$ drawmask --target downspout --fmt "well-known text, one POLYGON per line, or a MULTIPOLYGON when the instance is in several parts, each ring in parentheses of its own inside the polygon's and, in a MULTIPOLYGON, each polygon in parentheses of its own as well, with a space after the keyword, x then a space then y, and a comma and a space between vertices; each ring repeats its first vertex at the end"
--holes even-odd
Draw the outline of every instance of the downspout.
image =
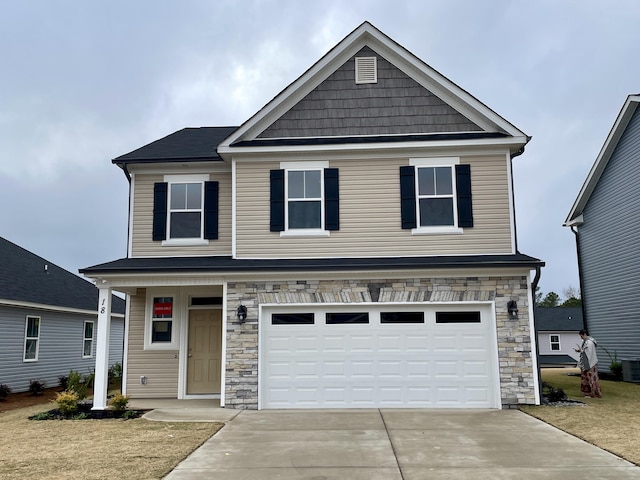
POLYGON ((536 361, 538 381, 539 397, 541 400, 543 397, 543 391, 542 382, 540 361, 539 346, 539 342, 537 336, 538 331, 537 330, 535 320, 535 294, 541 275, 541 270, 540 266, 537 266, 535 275, 533 280, 531 284, 532 292, 532 296, 534 303, 532 310, 534 313, 534 330, 533 335, 535 339, 536 351, 536 361))
MULTIPOLYGON (((510 171, 511 183, 512 201, 513 223, 514 232, 515 252, 519 254, 518 244, 517 227, 517 223, 515 203, 514 175, 513 174, 513 159, 523 154, 526 147, 522 146, 519 150, 510 155, 510 166, 509 164, 510 171)), ((529 141, 531 137, 527 137, 527 141, 529 141)))
POLYGON ((127 238, 126 253, 125 258, 128 258, 129 254, 129 249, 131 223, 131 199, 132 193, 131 176, 126 163, 122 163, 121 167, 129 183, 128 201, 127 232, 127 238))
POLYGON ((574 233, 576 242, 576 251, 578 267, 579 285, 581 296, 581 307, 583 319, 583 328, 588 331, 587 322, 586 310, 584 298, 585 294, 583 280, 582 269, 582 262, 580 244, 578 232, 574 225, 570 225, 570 230, 574 233))

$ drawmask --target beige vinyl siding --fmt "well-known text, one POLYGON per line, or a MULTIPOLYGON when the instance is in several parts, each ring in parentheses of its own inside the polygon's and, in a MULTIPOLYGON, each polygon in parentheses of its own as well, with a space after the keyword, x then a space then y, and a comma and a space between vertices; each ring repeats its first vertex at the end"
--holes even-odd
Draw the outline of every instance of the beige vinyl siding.
POLYGON ((237 257, 242 258, 404 256, 415 256, 511 253, 510 209, 507 166, 505 155, 460 157, 460 163, 471 164, 474 227, 464 229, 464 234, 412 235, 410 230, 401 229, 399 166, 410 164, 408 158, 396 158, 369 160, 360 159, 330 160, 330 167, 339 169, 340 199, 340 230, 331 232, 330 237, 281 237, 279 232, 269 232, 269 169, 279 169, 279 162, 238 162, 237 167, 237 257))
POLYGON ((162 246, 162 242, 152 240, 153 204, 154 183, 164 181, 163 175, 157 174, 136 174, 134 185, 132 244, 132 257, 149 256, 192 256, 215 255, 231 255, 232 232, 231 227, 231 200, 232 196, 231 181, 231 172, 217 172, 210 175, 210 180, 219 182, 219 238, 215 240, 209 240, 209 245, 199 246, 162 246))
MULTIPOLYGON (((144 350, 145 307, 146 299, 146 293, 145 289, 139 289, 136 296, 130 296, 129 336, 128 341, 127 374, 126 380, 127 384, 127 393, 133 398, 177 398, 178 392, 178 350, 144 350), (147 385, 140 385, 140 376, 147 376, 147 385)), ((174 328, 177 334, 177 322, 174 328)))

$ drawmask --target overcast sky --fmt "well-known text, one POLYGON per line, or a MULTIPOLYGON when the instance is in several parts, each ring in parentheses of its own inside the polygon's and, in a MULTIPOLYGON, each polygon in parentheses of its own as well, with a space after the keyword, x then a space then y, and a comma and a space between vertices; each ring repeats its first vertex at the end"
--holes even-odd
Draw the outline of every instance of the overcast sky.
POLYGON ((514 160, 519 251, 546 261, 540 284, 544 293, 578 286, 574 236, 563 222, 627 95, 640 92, 639 32, 640 4, 637 0, 505 1, 448 0, 386 1, 365 0, 333 1, 111 0, 107 2, 29 0, 0 2, 0 235, 70 271, 126 256, 128 184, 123 172, 110 160, 184 127, 240 125, 365 20, 369 22, 532 137, 524 154, 514 160))

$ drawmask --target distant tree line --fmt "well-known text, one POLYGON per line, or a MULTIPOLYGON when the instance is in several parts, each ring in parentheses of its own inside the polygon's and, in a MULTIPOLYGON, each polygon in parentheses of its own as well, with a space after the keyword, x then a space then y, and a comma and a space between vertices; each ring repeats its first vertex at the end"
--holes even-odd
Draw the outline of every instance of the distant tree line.
POLYGON ((582 305, 581 293, 580 290, 570 286, 570 287, 563 289, 564 300, 556 293, 552 291, 545 295, 538 287, 536 287, 535 298, 535 307, 578 307, 582 305))

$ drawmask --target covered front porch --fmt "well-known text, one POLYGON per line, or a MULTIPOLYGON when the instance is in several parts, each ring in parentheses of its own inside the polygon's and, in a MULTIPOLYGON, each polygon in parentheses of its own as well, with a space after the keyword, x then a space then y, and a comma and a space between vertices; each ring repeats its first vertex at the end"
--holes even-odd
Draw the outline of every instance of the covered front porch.
POLYGON ((123 378, 122 393, 130 396, 130 407, 142 409, 155 409, 154 404, 165 406, 172 402, 203 402, 199 406, 195 403, 175 403, 169 408, 184 407, 213 409, 224 405, 224 361, 226 320, 226 284, 220 279, 202 276, 166 275, 159 276, 102 276, 94 279, 99 290, 99 309, 97 331, 94 397, 93 410, 105 410, 108 405, 109 328, 111 308, 110 298, 113 291, 125 293, 127 302, 123 362, 123 378))

